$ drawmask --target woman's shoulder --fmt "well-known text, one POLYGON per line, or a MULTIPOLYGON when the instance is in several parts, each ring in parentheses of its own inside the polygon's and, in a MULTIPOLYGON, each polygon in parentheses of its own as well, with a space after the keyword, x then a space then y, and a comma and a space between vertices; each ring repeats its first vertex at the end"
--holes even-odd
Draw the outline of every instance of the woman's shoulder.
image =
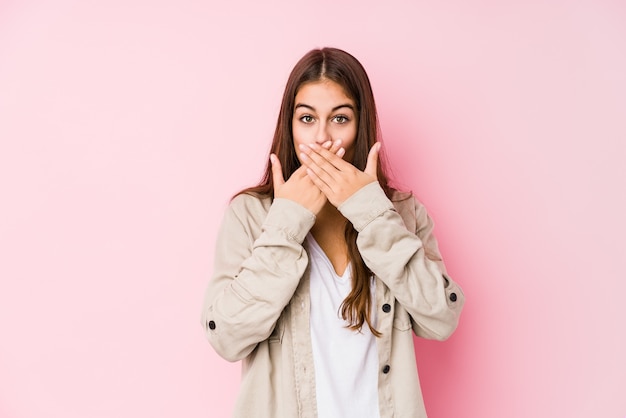
POLYGON ((390 187, 387 194, 389 198, 395 205, 396 203, 401 204, 413 204, 421 207, 424 205, 415 194, 413 191, 409 191, 393 188, 395 187, 390 187))
POLYGON ((240 192, 231 199, 229 206, 229 210, 239 213, 246 213, 250 214, 261 213, 267 213, 272 202, 272 199, 268 196, 253 192, 240 192))
POLYGON ((427 213, 425 206, 415 195, 412 191, 404 191, 396 189, 390 189, 389 198, 397 211, 402 217, 407 225, 412 225, 416 218, 425 216, 427 213))
POLYGON ((409 200, 414 199, 414 194, 410 191, 405 191, 393 188, 390 188, 390 189, 388 193, 389 198, 394 204, 397 202, 401 202, 409 200))
POLYGON ((222 220, 222 227, 232 232, 242 228, 250 233, 250 231, 258 229, 266 217, 271 203, 270 199, 262 196, 249 193, 237 193, 230 201, 224 212, 222 220))

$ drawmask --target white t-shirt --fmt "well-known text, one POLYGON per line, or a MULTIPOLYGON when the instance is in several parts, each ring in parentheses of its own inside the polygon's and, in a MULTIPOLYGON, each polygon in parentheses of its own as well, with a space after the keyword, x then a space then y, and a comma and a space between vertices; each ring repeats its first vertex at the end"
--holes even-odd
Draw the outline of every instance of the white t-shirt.
MULTIPOLYGON (((330 261, 311 234, 306 238, 310 256, 310 295, 311 299, 310 322, 313 356, 315 368, 317 406, 319 418, 379 418, 378 389, 378 357, 375 337, 365 323, 360 333, 346 328, 347 322, 341 317, 340 310, 341 304, 352 288, 351 279, 351 266, 348 266, 342 277, 337 275, 330 261)), ((372 309, 372 324, 376 324, 375 309, 372 309)))

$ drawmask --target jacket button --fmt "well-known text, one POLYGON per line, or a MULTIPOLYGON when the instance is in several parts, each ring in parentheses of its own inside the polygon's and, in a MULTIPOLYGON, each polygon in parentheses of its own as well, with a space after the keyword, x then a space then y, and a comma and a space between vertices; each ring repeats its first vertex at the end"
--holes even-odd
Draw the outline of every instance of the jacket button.
POLYGON ((216 327, 216 325, 214 321, 212 320, 210 320, 208 324, 209 328, 212 330, 214 330, 216 327))
POLYGON ((383 312, 388 313, 391 311, 391 305, 386 303, 382 305, 382 308, 383 312))
POLYGON ((385 365, 382 370, 383 373, 385 374, 389 373, 390 369, 390 366, 389 365, 385 365))
POLYGON ((449 297, 452 302, 456 302, 457 301, 457 297, 456 293, 452 292, 449 297))

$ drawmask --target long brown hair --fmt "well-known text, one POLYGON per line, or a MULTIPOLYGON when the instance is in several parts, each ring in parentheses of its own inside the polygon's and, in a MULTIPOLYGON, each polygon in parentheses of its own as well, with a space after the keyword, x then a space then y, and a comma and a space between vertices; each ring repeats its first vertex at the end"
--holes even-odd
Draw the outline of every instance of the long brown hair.
MULTIPOLYGON (((335 48, 313 49, 300 59, 289 76, 284 93, 270 152, 276 154, 281 164, 284 178, 288 179, 300 165, 294 146, 292 131, 292 122, 296 95, 300 87, 305 83, 328 79, 340 85, 347 96, 354 100, 358 117, 357 135, 354 144, 354 153, 352 164, 360 170, 365 170, 369 151, 374 144, 380 140, 378 120, 371 84, 365 70, 358 60, 346 52, 335 48)), ((370 287, 371 272, 364 262, 358 250, 356 239, 358 234, 351 223, 347 222, 344 234, 352 267, 352 290, 343 302, 340 309, 342 316, 348 323, 350 329, 360 330, 366 322, 374 335, 381 336, 371 322, 370 314, 372 305, 370 287)), ((237 194, 248 193, 274 198, 273 176, 268 156, 264 175, 258 185, 244 190, 237 194)), ((389 185, 384 164, 384 158, 379 158, 377 173, 378 181, 386 194, 390 197, 392 190, 389 185)))

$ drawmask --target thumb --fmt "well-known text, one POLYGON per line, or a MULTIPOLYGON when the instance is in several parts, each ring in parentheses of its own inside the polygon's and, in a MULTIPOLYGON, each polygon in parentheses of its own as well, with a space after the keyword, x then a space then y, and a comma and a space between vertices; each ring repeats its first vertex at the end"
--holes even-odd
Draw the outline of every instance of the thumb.
POLYGON ((366 165, 364 172, 372 177, 377 178, 377 169, 378 163, 379 153, 381 146, 380 142, 376 142, 372 147, 369 152, 366 165))
POLYGON ((282 167, 279 160, 275 154, 271 154, 270 159, 272 171, 272 175, 275 191, 279 187, 283 185, 285 182, 282 172, 282 167))

